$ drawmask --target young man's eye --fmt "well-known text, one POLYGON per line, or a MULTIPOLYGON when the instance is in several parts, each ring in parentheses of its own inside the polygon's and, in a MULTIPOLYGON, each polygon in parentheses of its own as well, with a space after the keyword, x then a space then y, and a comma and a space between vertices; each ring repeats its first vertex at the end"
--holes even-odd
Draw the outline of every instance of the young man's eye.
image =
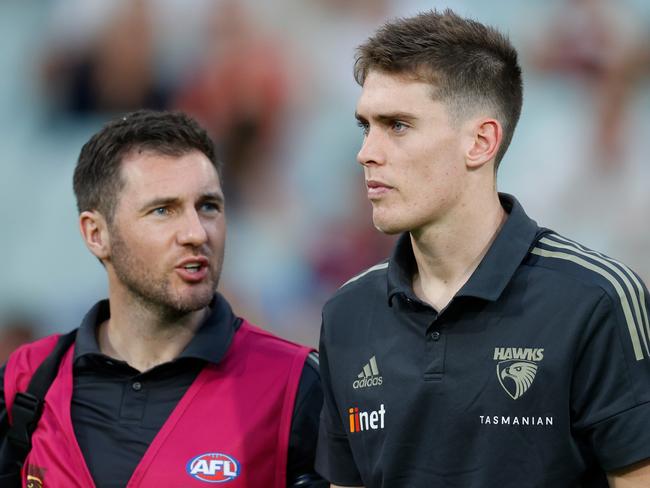
POLYGON ((365 136, 367 135, 369 131, 369 127, 367 123, 366 122, 358 121, 357 120, 357 125, 361 128, 364 135, 365 136))
POLYGON ((407 125, 400 121, 394 121, 392 124, 392 130, 395 132, 404 132, 408 127, 407 125))

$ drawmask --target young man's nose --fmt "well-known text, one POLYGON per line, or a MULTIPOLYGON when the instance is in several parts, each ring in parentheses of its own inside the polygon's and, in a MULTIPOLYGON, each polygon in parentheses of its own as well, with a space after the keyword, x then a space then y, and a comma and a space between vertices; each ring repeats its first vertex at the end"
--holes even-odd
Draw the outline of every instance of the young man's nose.
POLYGON ((357 160, 361 165, 366 166, 375 164, 378 165, 384 164, 385 161, 383 145, 383 137, 379 131, 370 129, 364 139, 361 147, 357 155, 357 160))

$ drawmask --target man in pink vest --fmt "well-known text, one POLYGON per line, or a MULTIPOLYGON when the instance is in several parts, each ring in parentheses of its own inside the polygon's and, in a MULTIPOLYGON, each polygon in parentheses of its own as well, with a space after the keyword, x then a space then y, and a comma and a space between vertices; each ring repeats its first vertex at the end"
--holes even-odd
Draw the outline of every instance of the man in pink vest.
MULTIPOLYGON (((224 298, 216 292, 223 261, 226 227, 220 165, 212 142, 203 129, 183 113, 139 111, 109 123, 83 146, 74 175, 74 188, 78 203, 80 231, 86 245, 107 270, 110 298, 99 302, 89 311, 78 330, 74 346, 66 351, 47 396, 20 478, 23 486, 77 487, 198 487, 221 481, 231 487, 301 487, 322 485, 323 481, 312 471, 321 395, 316 356, 309 349, 275 337, 236 316, 224 298)), ((57 337, 49 337, 18 349, 0 371, 0 415, 10 414, 17 393, 25 391, 35 370, 53 350, 57 337)))

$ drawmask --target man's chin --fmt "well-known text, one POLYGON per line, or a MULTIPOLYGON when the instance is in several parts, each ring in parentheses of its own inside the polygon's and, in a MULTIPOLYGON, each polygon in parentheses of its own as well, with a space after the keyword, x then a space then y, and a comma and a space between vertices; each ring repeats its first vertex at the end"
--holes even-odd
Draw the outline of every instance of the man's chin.
POLYGON ((405 231, 405 227, 395 222, 389 221, 386 219, 373 218, 373 224, 376 229, 383 233, 388 235, 392 235, 399 234, 405 231))
POLYGON ((176 312, 182 314, 196 312, 208 306, 214 297, 215 289, 210 287, 206 287, 201 290, 190 290, 176 297, 176 299, 169 303, 170 308, 176 312))
POLYGON ((208 306, 211 302, 213 298, 214 294, 214 290, 212 290, 208 293, 203 293, 199 295, 185 298, 182 303, 183 308, 189 311, 197 311, 202 309, 208 306))

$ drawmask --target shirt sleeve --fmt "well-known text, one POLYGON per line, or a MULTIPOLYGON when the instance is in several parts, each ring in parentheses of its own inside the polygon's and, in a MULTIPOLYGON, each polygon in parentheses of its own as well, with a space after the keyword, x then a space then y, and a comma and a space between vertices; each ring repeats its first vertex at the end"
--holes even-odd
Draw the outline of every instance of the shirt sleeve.
POLYGON ((313 352, 307 357, 300 380, 294 408, 291 426, 288 452, 287 471, 287 487, 299 486, 303 488, 327 488, 328 484, 322 477, 315 472, 314 468, 319 416, 323 401, 323 398, 318 367, 318 356, 313 352))
POLYGON ((316 457, 316 470, 331 483, 344 486, 362 486, 363 482, 353 457, 346 433, 343 428, 343 424, 332 388, 328 356, 327 342, 325 338, 324 322, 321 330, 320 351, 320 368, 324 399, 320 419, 318 442, 316 457))
POLYGON ((650 457, 650 330, 647 312, 649 308, 648 291, 638 279, 627 289, 628 295, 604 294, 596 306, 588 323, 576 358, 571 395, 572 429, 590 446, 601 467, 608 472, 620 469, 650 457))

